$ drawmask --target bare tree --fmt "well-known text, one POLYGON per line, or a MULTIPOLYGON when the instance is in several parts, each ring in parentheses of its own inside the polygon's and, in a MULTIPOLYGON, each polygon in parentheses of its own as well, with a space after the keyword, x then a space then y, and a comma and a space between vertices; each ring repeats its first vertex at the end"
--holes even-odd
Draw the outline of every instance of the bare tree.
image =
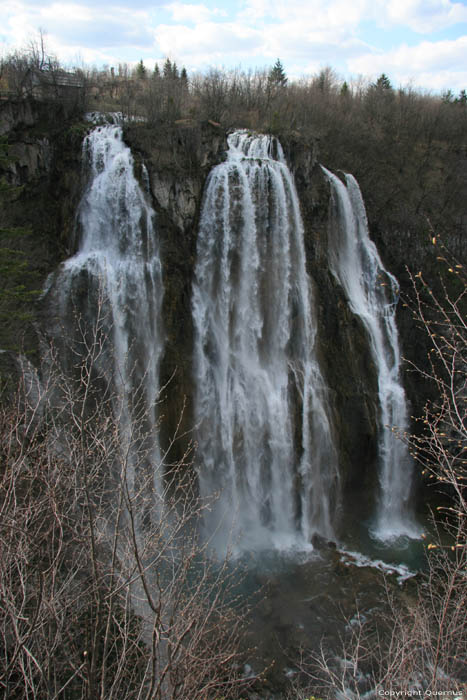
POLYGON ((241 678, 239 643, 248 606, 239 594, 239 571, 227 559, 214 562, 198 536, 198 520, 209 503, 199 501, 188 450, 184 460, 158 479, 159 490, 155 489, 154 472, 164 469, 164 456, 154 451, 154 436, 148 434, 144 405, 134 407, 132 424, 126 423, 125 400, 110 389, 104 374, 109 341, 102 314, 90 334, 85 335, 72 372, 65 375, 52 349, 41 381, 24 360, 17 395, 2 404, 0 412, 0 687, 7 698, 140 698, 164 700, 228 697, 236 699, 249 682, 241 678))
POLYGON ((326 698, 361 698, 378 697, 378 691, 391 692, 434 694, 458 689, 460 693, 467 682, 467 623, 465 612, 467 605, 467 500, 466 496, 467 434, 467 325, 466 321, 467 279, 463 264, 456 260, 432 231, 431 241, 439 252, 438 258, 443 274, 430 285, 421 271, 411 275, 413 294, 406 301, 415 323, 426 336, 428 347, 428 357, 418 365, 411 364, 411 369, 432 388, 432 397, 426 404, 415 434, 399 436, 407 441, 414 457, 420 464, 425 475, 443 498, 434 515, 434 531, 426 537, 427 571, 419 573, 411 591, 402 595, 387 583, 385 591, 386 610, 367 619, 358 614, 348 626, 341 650, 331 649, 323 639, 319 653, 304 650, 299 665, 301 681, 296 691, 304 697, 315 692, 326 698))
MULTIPOLYGON (((430 386, 435 397, 426 403, 422 417, 418 421, 421 426, 420 434, 409 437, 409 442, 414 456, 422 466, 423 472, 447 493, 451 499, 450 506, 440 509, 450 517, 457 530, 461 527, 465 534, 465 520, 467 516, 467 423, 467 323, 466 319, 467 303, 467 278, 463 264, 450 254, 444 245, 432 231, 432 243, 439 251, 438 260, 447 276, 447 283, 440 279, 441 291, 437 292, 425 279, 421 272, 411 276, 414 300, 411 306, 415 322, 424 330, 429 342, 428 358, 423 366, 411 366, 430 386)), ((460 547, 466 545, 465 540, 457 543, 460 547)))

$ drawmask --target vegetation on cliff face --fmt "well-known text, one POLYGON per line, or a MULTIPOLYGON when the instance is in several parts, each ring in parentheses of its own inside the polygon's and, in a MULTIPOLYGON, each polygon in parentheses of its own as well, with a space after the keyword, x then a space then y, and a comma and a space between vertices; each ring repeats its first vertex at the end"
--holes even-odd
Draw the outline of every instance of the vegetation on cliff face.
POLYGON ((8 275, 2 277, 3 288, 11 290, 0 298, 0 313, 4 321, 0 329, 0 348, 37 352, 37 337, 30 323, 38 316, 35 301, 48 275, 66 256, 73 238, 74 216, 81 188, 81 167, 80 158, 82 131, 68 119, 60 103, 46 103, 27 100, 0 102, 0 123, 4 132, 3 143, 7 155, 0 164, 0 177, 5 184, 0 210, 4 255, 3 265, 9 269, 8 275), (13 298, 10 292, 14 286, 20 294, 13 298), (15 230, 22 235, 12 235, 15 230))
MULTIPOLYGON (((28 274, 27 264, 24 259, 25 255, 24 251, 19 249, 15 243, 19 237, 28 235, 29 231, 25 228, 2 226, 0 230, 0 273, 2 281, 2 286, 0 290, 0 306, 2 310, 1 318, 2 322, 7 322, 11 319, 33 319, 28 307, 38 290, 26 289, 25 278, 28 274)), ((19 190, 3 179, 0 183, 0 203, 6 209, 12 199, 18 196, 19 190)), ((9 161, 7 145, 4 139, 0 139, 0 165, 5 167, 9 161)))

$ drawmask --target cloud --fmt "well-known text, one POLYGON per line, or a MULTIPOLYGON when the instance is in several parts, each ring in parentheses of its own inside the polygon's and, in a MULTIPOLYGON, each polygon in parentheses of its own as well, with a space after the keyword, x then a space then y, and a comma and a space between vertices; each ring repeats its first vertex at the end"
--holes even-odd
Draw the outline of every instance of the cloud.
POLYGON ((93 18, 93 13, 88 6, 71 3, 53 3, 48 6, 42 6, 40 11, 41 17, 54 23, 57 21, 66 22, 76 22, 81 23, 85 22, 89 23, 93 18))
POLYGON ((59 56, 62 61, 69 62, 79 56, 82 60, 96 63, 127 60, 125 50, 134 49, 142 53, 153 49, 154 40, 153 33, 149 27, 149 13, 143 9, 120 7, 101 4, 92 6, 85 3, 59 2, 37 4, 33 2, 21 3, 13 1, 8 3, 5 23, 3 28, 9 44, 18 47, 25 47, 32 41, 37 40, 39 27, 44 29, 47 50, 59 56))
POLYGON ((334 63, 339 60, 358 55, 363 52, 367 53, 371 48, 368 44, 359 39, 344 26, 329 29, 317 28, 313 26, 308 26, 299 21, 277 25, 272 25, 264 29, 263 35, 265 52, 270 56, 287 56, 288 60, 294 60, 302 57, 308 61, 312 56, 315 60, 319 56, 320 62, 334 63))
POLYGON ((57 8, 61 6, 63 8, 70 5, 78 5, 100 11, 107 9, 110 13, 114 7, 129 10, 152 10, 157 7, 162 7, 167 4, 167 0, 131 0, 131 9, 128 0, 112 0, 112 4, 106 0, 79 0, 79 4, 72 0, 62 0, 62 2, 51 2, 51 0, 2 0, 1 9, 1 14, 5 14, 13 9, 16 12, 32 12, 36 8, 50 7, 53 3, 57 8))
POLYGON ((205 4, 186 4, 178 2, 175 2, 164 6, 172 15, 172 17, 175 22, 188 22, 196 24, 210 20, 214 16, 225 16, 226 12, 219 9, 210 10, 205 4))
POLYGON ((259 31, 243 24, 227 22, 218 23, 212 22, 202 22, 192 27, 184 25, 159 25, 155 31, 155 36, 158 47, 164 55, 172 55, 185 62, 196 65, 200 65, 205 62, 208 55, 212 57, 211 63, 220 62, 232 54, 240 56, 245 52, 254 53, 258 51, 262 45, 262 36, 259 31))
POLYGON ((383 27, 404 26, 417 33, 428 33, 447 28, 459 23, 467 22, 467 8, 464 3, 447 0, 355 0, 351 3, 346 0, 290 0, 286 3, 282 0, 246 0, 243 15, 248 21, 277 22, 286 22, 295 17, 306 23, 310 22, 316 29, 346 28, 348 32, 356 31, 360 23, 372 21, 383 27))
POLYGON ((355 73, 377 75, 384 72, 393 76, 401 85, 413 80, 419 86, 429 86, 434 89, 441 89, 451 87, 459 90, 467 84, 467 70, 463 68, 467 51, 467 36, 462 36, 457 39, 434 42, 424 41, 415 46, 409 46, 405 44, 387 52, 375 53, 369 53, 349 59, 348 64, 351 71, 355 73))
POLYGON ((112 12, 93 11, 87 8, 74 7, 70 14, 66 5, 63 12, 59 12, 49 15, 43 12, 44 26, 48 27, 49 34, 60 38, 61 42, 75 46, 84 44, 89 48, 96 48, 110 46, 133 46, 142 48, 151 46, 153 41, 152 34, 147 28, 147 15, 143 11, 138 12, 115 8, 112 12))
POLYGON ((292 66, 303 60, 302 72, 312 59, 320 65, 353 56, 363 51, 367 52, 372 48, 357 37, 356 29, 360 18, 369 0, 358 0, 351 4, 344 0, 335 0, 326 3, 321 0, 291 0, 286 4, 281 0, 247 0, 247 4, 237 15, 233 21, 216 21, 212 11, 204 5, 190 5, 175 3, 168 5, 174 18, 185 18, 185 23, 159 25, 154 32, 157 44, 162 53, 172 55, 189 67, 193 65, 200 66, 207 63, 225 64, 234 61, 236 65, 248 63, 257 55, 259 67, 271 63, 278 56, 292 66))
POLYGON ((255 21, 290 22, 292 17, 298 22, 305 23, 316 30, 322 28, 329 29, 337 27, 346 27, 349 32, 363 19, 371 6, 370 0, 355 0, 351 3, 346 0, 332 0, 328 1, 318 0, 290 0, 286 3, 282 0, 246 0, 245 7, 240 16, 249 21, 255 21))
POLYGON ((445 0, 387 0, 380 5, 381 12, 380 16, 385 24, 406 25, 416 33, 429 33, 443 29, 459 23, 467 22, 467 7, 462 3, 445 0))

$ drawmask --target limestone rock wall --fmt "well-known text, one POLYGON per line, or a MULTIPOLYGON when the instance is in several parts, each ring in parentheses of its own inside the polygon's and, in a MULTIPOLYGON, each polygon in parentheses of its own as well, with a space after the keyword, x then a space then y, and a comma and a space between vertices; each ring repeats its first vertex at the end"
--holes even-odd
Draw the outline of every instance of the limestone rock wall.
POLYGON ((193 430, 192 399, 193 395, 192 368, 193 329, 191 315, 191 293, 196 250, 197 233, 204 185, 211 169, 225 158, 227 144, 225 131, 212 123, 185 120, 163 129, 155 129, 140 125, 128 125, 125 130, 125 139, 131 147, 144 185, 144 164, 149 176, 149 184, 156 216, 155 228, 160 241, 164 286, 163 316, 165 326, 166 346, 161 368, 161 385, 166 387, 161 398, 164 418, 161 424, 162 441, 165 446, 169 445, 177 433, 187 433, 184 438, 175 442, 169 456, 169 461, 177 461, 184 455, 188 441, 194 438, 193 430))
MULTIPOLYGON (((141 123, 126 124, 123 136, 134 154, 136 174, 149 192, 156 215, 155 227, 160 241, 165 293, 163 302, 166 348, 161 368, 162 402, 162 442, 167 447, 177 432, 184 435, 171 449, 169 459, 176 461, 182 456, 193 434, 192 399, 193 395, 192 368, 193 331, 191 317, 191 296, 198 226, 204 187, 210 170, 226 157, 227 133, 215 123, 184 120, 164 127, 151 128, 141 123)), ((319 328, 318 342, 323 371, 330 388, 343 480, 347 491, 355 489, 370 500, 376 478, 378 404, 376 375, 371 362, 367 338, 361 323, 350 311, 341 290, 329 271, 327 257, 329 186, 320 169, 317 142, 293 134, 281 138, 286 157, 294 174, 304 220, 307 268, 314 281, 313 291, 319 328)), ((29 283, 40 290, 50 272, 74 252, 75 213, 82 191, 81 143, 89 124, 25 103, 14 108, 10 105, 0 110, 0 132, 6 135, 10 144, 10 161, 3 174, 11 184, 22 188, 0 212, 0 226, 29 226, 29 233, 19 242, 32 277, 29 283)), ((33 357, 38 345, 29 319, 24 322, 12 316, 0 332, 0 346, 17 348, 22 337, 33 357)), ((404 244, 392 247, 392 256, 404 257, 404 244)), ((393 260, 389 260, 388 268, 397 274, 393 260)), ((408 323, 403 327, 406 334, 411 331, 408 323)))
POLYGON ((320 168, 317 144, 312 142, 305 147, 294 138, 291 143, 285 142, 284 147, 294 175, 299 197, 305 229, 305 243, 308 271, 314 282, 313 288, 319 331, 318 340, 323 372, 329 386, 334 413, 336 439, 339 447, 340 467, 346 493, 352 490, 359 491, 363 498, 362 505, 369 507, 377 477, 376 469, 378 420, 377 378, 371 355, 366 332, 359 318, 350 311, 345 296, 329 270, 328 249, 330 190, 329 185, 320 168))
POLYGON ((84 127, 77 125, 74 119, 68 117, 59 103, 45 104, 23 100, 16 103, 0 103, 0 133, 8 145, 7 156, 0 169, 0 178, 10 186, 0 203, 1 248, 15 250, 15 259, 22 262, 21 270, 4 275, 1 281, 0 312, 2 319, 0 326, 0 348, 26 352, 37 360, 37 337, 32 324, 36 314, 34 301, 39 295, 48 274, 67 256, 74 226, 75 213, 81 190, 81 144, 84 127), (24 288, 24 294, 11 294, 11 289, 24 288))

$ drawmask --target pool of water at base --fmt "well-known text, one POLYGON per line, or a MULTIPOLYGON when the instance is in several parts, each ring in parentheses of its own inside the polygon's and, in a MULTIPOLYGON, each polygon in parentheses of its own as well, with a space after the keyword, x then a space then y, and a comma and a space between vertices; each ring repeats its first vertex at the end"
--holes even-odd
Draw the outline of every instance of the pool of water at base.
POLYGON ((429 530, 427 523, 423 523, 423 528, 427 533, 426 539, 410 539, 405 537, 389 542, 381 542, 371 536, 371 523, 367 522, 346 528, 346 535, 335 546, 324 543, 322 547, 244 553, 240 560, 244 567, 243 591, 254 601, 250 617, 246 645, 255 651, 249 652, 248 667, 254 674, 266 670, 267 683, 280 693, 284 691, 290 679, 296 672, 298 658, 302 650, 317 651, 322 642, 338 656, 342 650, 342 638, 357 619, 364 621, 388 609, 387 596, 388 587, 397 596, 415 596, 416 574, 426 566, 425 553, 429 530))

